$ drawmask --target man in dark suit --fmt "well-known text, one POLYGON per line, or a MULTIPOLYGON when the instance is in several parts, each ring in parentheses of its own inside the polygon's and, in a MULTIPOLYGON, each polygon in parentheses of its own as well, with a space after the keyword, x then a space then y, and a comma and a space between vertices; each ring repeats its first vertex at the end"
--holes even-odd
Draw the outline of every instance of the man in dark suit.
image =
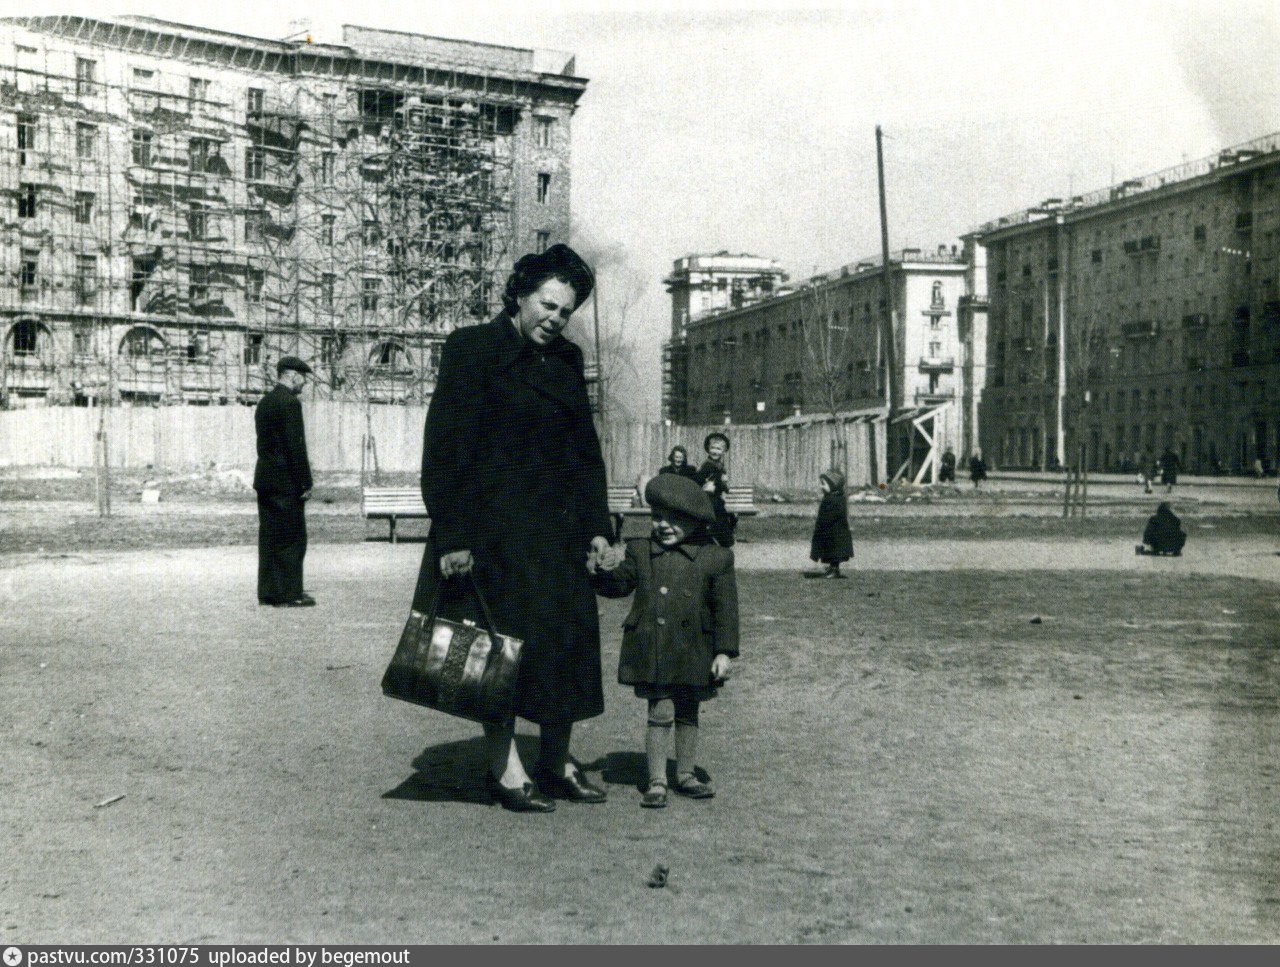
POLYGON ((277 384, 259 403, 255 411, 257 449, 254 488, 257 492, 260 525, 259 544, 258 599, 260 604, 281 607, 315 606, 316 601, 303 591, 303 564, 307 543, 304 507, 310 496, 313 483, 308 460, 301 405, 298 396, 312 370, 304 361, 292 356, 284 356, 277 363, 277 384))

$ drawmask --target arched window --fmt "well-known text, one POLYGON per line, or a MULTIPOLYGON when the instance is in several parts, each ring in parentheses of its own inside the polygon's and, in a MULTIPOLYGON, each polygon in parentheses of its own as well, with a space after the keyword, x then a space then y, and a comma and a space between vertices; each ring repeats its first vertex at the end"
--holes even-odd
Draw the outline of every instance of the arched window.
POLYGON ((48 329, 36 321, 23 320, 14 324, 9 331, 5 346, 6 354, 13 357, 36 357, 46 354, 51 347, 51 335, 48 329))
POLYGON ((143 359, 164 354, 166 344, 160 333, 148 326, 137 326, 127 331, 120 344, 119 355, 134 359, 143 359))

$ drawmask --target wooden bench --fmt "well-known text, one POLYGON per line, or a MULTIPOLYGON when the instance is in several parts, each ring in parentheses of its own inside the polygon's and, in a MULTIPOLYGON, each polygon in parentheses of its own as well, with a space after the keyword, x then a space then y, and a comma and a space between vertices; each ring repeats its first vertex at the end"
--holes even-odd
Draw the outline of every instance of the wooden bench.
MULTIPOLYGON (((650 517, 651 510, 638 495, 636 487, 627 485, 608 485, 609 511, 613 519, 615 540, 620 539, 625 517, 650 517)), ((752 485, 734 487, 732 485, 724 495, 726 510, 737 517, 753 516, 760 513, 754 504, 754 491, 752 485)))
POLYGON ((396 526, 398 519, 409 518, 429 519, 429 514, 424 504, 420 488, 414 487, 399 488, 385 487, 363 487, 362 492, 362 513, 365 519, 388 519, 390 527, 390 543, 397 543, 396 526))

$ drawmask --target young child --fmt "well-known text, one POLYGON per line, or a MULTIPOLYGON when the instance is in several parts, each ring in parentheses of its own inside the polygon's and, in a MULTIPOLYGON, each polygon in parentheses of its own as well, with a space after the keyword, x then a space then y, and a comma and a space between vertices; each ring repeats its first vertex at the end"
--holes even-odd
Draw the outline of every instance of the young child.
POLYGON ((844 489, 845 476, 839 469, 833 468, 820 475, 820 485, 824 495, 819 506, 811 543, 810 559, 826 565, 826 570, 812 576, 836 580, 847 576, 840 573, 840 565, 853 556, 851 536, 847 518, 847 501, 844 489))
POLYGON ((593 575, 595 590, 608 598, 636 594, 625 623, 618 675, 620 683, 633 686, 638 697, 648 700, 646 743, 648 783, 640 805, 659 809, 667 804, 667 761, 673 727, 677 793, 693 799, 711 798, 715 791, 695 775, 699 708, 732 673, 732 659, 738 655, 738 604, 733 552, 714 543, 706 527, 716 519, 709 497, 694 481, 674 473, 652 477, 645 488, 645 498, 652 511, 653 527, 649 537, 627 540, 624 559, 617 563, 607 559, 593 575))

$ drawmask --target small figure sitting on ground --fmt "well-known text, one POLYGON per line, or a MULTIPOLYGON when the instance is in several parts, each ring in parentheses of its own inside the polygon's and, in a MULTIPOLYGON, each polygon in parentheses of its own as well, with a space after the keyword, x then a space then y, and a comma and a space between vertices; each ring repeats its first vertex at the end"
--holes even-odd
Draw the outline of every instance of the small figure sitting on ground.
POLYGON ((844 487, 845 479, 843 472, 833 467, 820 475, 820 486, 824 495, 820 504, 811 541, 810 560, 826 565, 826 569, 821 572, 807 573, 806 577, 837 579, 847 577, 840 572, 840 565, 852 558, 853 552, 847 516, 848 508, 844 487))
POLYGON ((1182 530, 1180 519, 1173 513, 1169 502, 1160 502, 1156 514, 1149 518, 1143 533, 1143 544, 1136 546, 1135 550, 1137 554, 1181 556, 1182 549, 1186 541, 1186 533, 1182 530))

